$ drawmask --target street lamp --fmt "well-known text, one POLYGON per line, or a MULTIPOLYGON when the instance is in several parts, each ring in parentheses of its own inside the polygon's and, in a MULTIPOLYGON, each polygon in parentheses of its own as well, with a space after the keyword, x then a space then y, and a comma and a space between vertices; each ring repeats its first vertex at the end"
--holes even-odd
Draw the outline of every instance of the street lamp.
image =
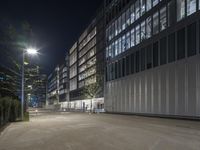
POLYGON ((25 55, 26 53, 30 55, 37 55, 38 53, 39 52, 35 49, 33 48, 29 48, 23 51, 22 62, 22 89, 21 93, 22 91, 21 96, 21 119, 24 120, 24 63, 25 55))

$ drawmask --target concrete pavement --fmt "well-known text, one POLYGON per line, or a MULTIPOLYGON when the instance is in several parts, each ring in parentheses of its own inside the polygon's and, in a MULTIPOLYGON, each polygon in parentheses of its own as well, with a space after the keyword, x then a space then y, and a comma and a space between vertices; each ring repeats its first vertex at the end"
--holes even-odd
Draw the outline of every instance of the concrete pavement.
POLYGON ((5 129, 0 136, 0 150, 200 150, 200 122, 177 120, 150 118, 131 116, 127 116, 104 114, 94 114, 68 113, 44 112, 38 112, 37 116, 33 111, 30 122, 14 123, 5 129))

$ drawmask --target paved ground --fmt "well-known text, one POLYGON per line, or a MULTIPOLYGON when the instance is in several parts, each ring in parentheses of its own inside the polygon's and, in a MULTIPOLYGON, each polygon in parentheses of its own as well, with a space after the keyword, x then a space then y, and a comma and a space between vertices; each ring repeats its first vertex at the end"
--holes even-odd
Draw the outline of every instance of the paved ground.
POLYGON ((200 150, 200 122, 185 121, 165 119, 158 119, 132 116, 110 115, 102 114, 98 115, 94 115, 74 113, 39 113, 38 115, 32 114, 31 121, 26 123, 15 123, 10 125, 0 136, 0 150, 200 150))

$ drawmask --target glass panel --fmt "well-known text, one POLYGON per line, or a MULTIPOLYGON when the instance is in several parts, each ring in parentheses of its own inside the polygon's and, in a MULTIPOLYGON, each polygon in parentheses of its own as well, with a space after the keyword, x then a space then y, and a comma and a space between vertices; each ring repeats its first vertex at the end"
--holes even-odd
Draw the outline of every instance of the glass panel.
POLYGON ((126 20, 125 16, 126 16, 124 12, 122 15, 122 30, 125 30, 126 26, 126 23, 125 18, 126 20))
POLYGON ((111 55, 112 59, 115 55, 115 43, 113 41, 112 46, 112 57, 111 55))
POLYGON ((170 63, 174 61, 175 61, 175 33, 174 33, 168 36, 168 62, 170 63))
POLYGON ((131 54, 131 73, 134 73, 135 71, 135 53, 133 54, 131 54))
POLYGON ((130 33, 129 31, 126 35, 126 49, 129 49, 131 45, 130 37, 130 33))
POLYGON ((200 9, 200 0, 198 1, 199 3, 199 11, 200 9))
POLYGON ((146 0, 146 8, 148 12, 152 7, 152 1, 150 0, 146 0))
POLYGON ((112 57, 112 48, 110 43, 109 48, 109 57, 112 57))
POLYGON ((116 40, 115 43, 115 51, 116 57, 118 54, 119 49, 118 51, 119 44, 118 46, 118 40, 116 40))
POLYGON ((152 47, 150 44, 148 47, 147 45, 146 52, 146 65, 147 69, 153 68, 152 67, 152 47))
POLYGON ((126 26, 129 26, 130 24, 130 10, 129 8, 126 12, 126 26))
POLYGON ((121 15, 118 19, 118 32, 121 33, 122 29, 121 19, 121 15))
POLYGON ((196 0, 187 0, 187 16, 192 14, 192 13, 196 12, 196 0))
POLYGON ((135 30, 133 28, 131 31, 131 47, 135 46, 135 30))
POLYGON ((177 58, 180 59, 185 58, 185 28, 183 29, 178 31, 177 34, 177 58))
POLYGON ((150 38, 151 36, 151 32, 152 34, 151 29, 152 31, 152 26, 151 17, 148 17, 146 20, 146 38, 150 38))
POLYGON ((139 72, 140 70, 140 66, 139 68, 140 64, 140 54, 138 50, 136 53, 136 72, 139 72))
POLYGON ((158 0, 152 0, 153 2, 153 7, 157 5, 158 4, 158 0))
POLYGON ((146 37, 145 25, 145 21, 144 20, 141 24, 141 41, 143 41, 146 37))
POLYGON ((159 31, 159 25, 158 27, 159 21, 158 16, 158 12, 156 12, 153 16, 153 34, 157 34, 159 31))
POLYGON ((118 46, 119 50, 118 48, 118 54, 121 54, 122 50, 122 45, 121 41, 122 43, 121 36, 118 40, 118 42, 119 48, 118 46))
POLYGON ((135 20, 135 14, 134 3, 131 7, 131 25, 135 20))
POLYGON ((153 44, 153 66, 156 67, 158 66, 158 42, 157 42, 153 44))
POLYGON ((162 65, 166 64, 167 60, 167 38, 165 37, 166 38, 162 38, 160 41, 160 65, 162 65))
POLYGON ((122 38, 122 52, 124 52, 126 48, 126 47, 125 34, 122 38))
POLYGON ((166 7, 165 7, 161 9, 160 12, 160 29, 161 31, 165 29, 166 29, 167 25, 166 20, 166 7))
POLYGON ((140 43, 140 26, 138 26, 140 25, 136 26, 136 45, 140 43))
POLYGON ((141 71, 145 70, 146 66, 145 67, 146 63, 146 54, 145 53, 146 49, 144 48, 142 49, 141 50, 141 59, 140 57, 141 61, 141 71))
POLYGON ((175 19, 176 16, 174 14, 176 13, 175 2, 174 0, 173 0, 169 2, 168 5, 168 26, 169 26, 173 25, 176 21, 176 17, 175 19))
POLYGON ((146 8, 145 0, 140 0, 141 12, 141 17, 145 12, 145 8, 146 10, 145 6, 146 8))
POLYGON ((185 17, 185 0, 177 0, 177 21, 179 21, 185 17))
POLYGON ((140 13, 139 0, 137 0, 135 4, 135 8, 136 20, 140 17, 140 13))
POLYGON ((187 31, 187 42, 188 48, 187 51, 188 49, 187 53, 188 57, 191 56, 196 55, 196 23, 192 23, 194 24, 189 25, 187 31))
POLYGON ((113 39, 115 34, 115 23, 113 21, 111 28, 111 39, 113 39))
POLYGON ((116 20, 115 23, 115 36, 119 35, 118 34, 118 20, 116 20))

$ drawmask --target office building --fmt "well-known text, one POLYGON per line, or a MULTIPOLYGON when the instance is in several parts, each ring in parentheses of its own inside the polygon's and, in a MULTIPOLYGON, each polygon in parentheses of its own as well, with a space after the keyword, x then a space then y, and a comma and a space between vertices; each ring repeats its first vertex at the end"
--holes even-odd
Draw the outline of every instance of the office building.
POLYGON ((89 85, 96 84, 99 79, 100 78, 104 76, 104 40, 104 16, 103 9, 99 9, 95 17, 94 18, 78 39, 69 51, 69 56, 70 76, 69 74, 70 80, 70 108, 73 109, 87 110, 96 109, 103 109, 104 107, 103 88, 103 78, 101 84, 102 88, 102 91, 100 92, 93 98, 92 99, 84 95, 84 89, 88 87, 89 85))
POLYGON ((66 109, 68 108, 69 96, 69 55, 67 54, 64 61, 59 67, 59 101, 61 109, 66 109))
POLYGON ((46 107, 48 108, 52 108, 55 109, 53 108, 59 109, 60 105, 59 107, 59 67, 58 65, 48 77, 47 86, 48 89, 47 94, 48 92, 47 97, 46 107))
POLYGON ((146 115, 195 118, 200 117, 200 42, 200 4, 199 0, 105 0, 104 4, 105 8, 106 38, 106 78, 104 94, 105 98, 105 108, 107 112, 118 113, 126 113, 146 115))

